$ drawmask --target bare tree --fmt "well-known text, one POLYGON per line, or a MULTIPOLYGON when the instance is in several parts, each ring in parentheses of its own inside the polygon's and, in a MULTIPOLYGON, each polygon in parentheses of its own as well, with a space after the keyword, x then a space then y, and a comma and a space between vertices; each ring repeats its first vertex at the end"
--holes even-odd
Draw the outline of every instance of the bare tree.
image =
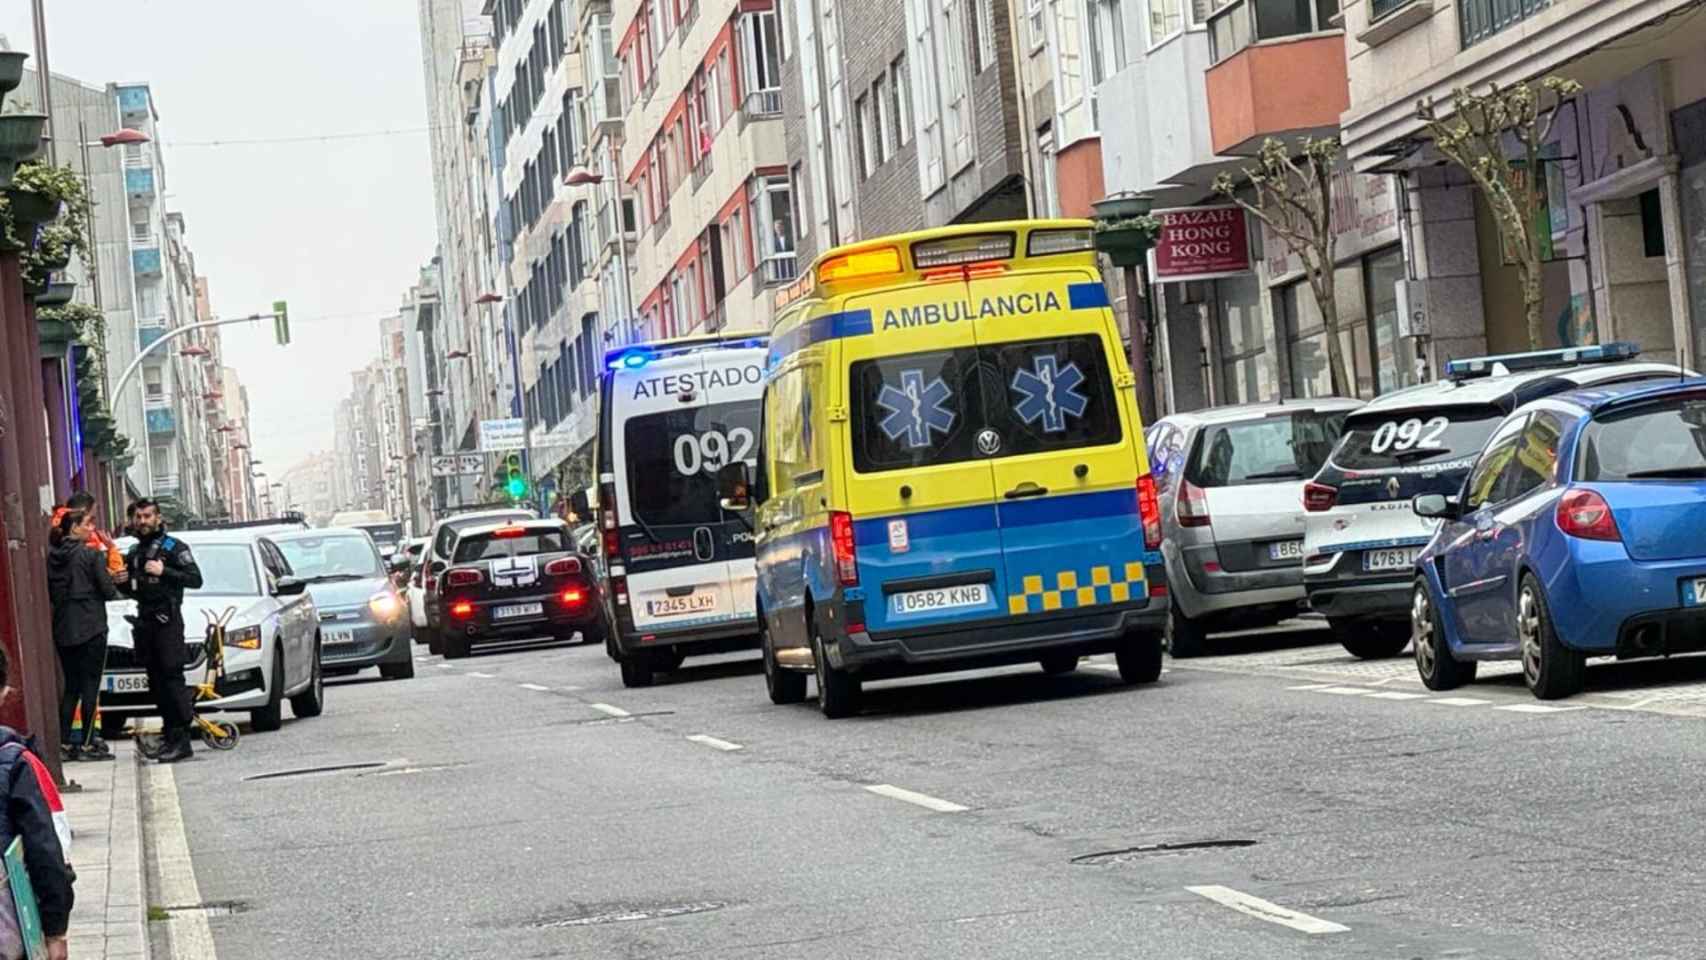
POLYGON ((1491 81, 1483 94, 1461 86, 1453 91, 1451 115, 1441 118, 1431 98, 1417 103, 1417 117, 1425 124, 1438 151, 1469 174, 1486 199, 1497 222, 1506 255, 1516 264, 1522 287, 1530 349, 1542 348, 1543 236, 1539 216, 1544 203, 1542 157, 1563 102, 1581 91, 1579 82, 1549 76, 1538 84, 1520 83, 1503 86, 1491 81))
POLYGON ((1302 262, 1327 333, 1327 355, 1334 395, 1354 396, 1356 388, 1348 373, 1341 339, 1334 278, 1337 239, 1331 221, 1333 183, 1340 140, 1305 138, 1295 156, 1283 141, 1271 137, 1264 140, 1253 167, 1243 168, 1243 183, 1223 172, 1214 182, 1214 189, 1263 222, 1302 262), (1238 190, 1247 184, 1254 193, 1254 202, 1240 196, 1238 190))

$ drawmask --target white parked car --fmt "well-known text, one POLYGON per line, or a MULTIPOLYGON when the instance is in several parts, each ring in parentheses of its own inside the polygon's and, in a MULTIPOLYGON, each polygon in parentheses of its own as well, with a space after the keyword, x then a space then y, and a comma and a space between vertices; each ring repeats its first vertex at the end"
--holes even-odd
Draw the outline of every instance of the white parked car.
MULTIPOLYGON (((318 613, 304 581, 295 577, 283 555, 271 540, 245 527, 171 533, 189 545, 205 580, 202 588, 185 593, 183 605, 186 639, 185 681, 193 687, 206 676, 205 610, 216 616, 229 607, 236 608, 225 632, 225 678, 219 699, 198 703, 197 709, 204 712, 249 712, 254 730, 271 731, 281 726, 283 702, 288 699, 295 717, 319 716, 324 705, 318 613)), ((136 615, 135 601, 121 600, 108 604, 109 644, 100 702, 103 733, 116 734, 130 718, 159 715, 142 665, 135 656, 129 616, 136 615)), ((118 543, 124 551, 134 542, 127 539, 118 543)))

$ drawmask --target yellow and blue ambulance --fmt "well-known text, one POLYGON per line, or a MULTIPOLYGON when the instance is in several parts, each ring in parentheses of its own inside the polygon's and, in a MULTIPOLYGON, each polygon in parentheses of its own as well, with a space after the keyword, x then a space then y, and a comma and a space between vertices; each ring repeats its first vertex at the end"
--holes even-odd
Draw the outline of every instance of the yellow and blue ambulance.
POLYGON ((1160 674, 1167 599, 1159 511, 1146 457, 1133 377, 1098 269, 1089 222, 1062 220, 971 224, 876 239, 830 250, 777 299, 781 309, 767 353, 757 470, 733 464, 722 472, 725 506, 754 505, 758 617, 769 693, 776 704, 803 701, 808 673, 815 673, 822 710, 831 717, 854 712, 864 680, 1033 661, 1053 674, 1073 670, 1082 656, 1113 651, 1126 682, 1151 682, 1160 674))

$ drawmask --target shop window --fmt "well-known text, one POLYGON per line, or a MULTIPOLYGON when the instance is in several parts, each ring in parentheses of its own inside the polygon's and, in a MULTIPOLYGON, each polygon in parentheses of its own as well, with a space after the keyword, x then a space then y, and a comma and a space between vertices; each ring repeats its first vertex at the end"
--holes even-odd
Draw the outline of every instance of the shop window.
MULTIPOLYGON (((1299 281, 1275 292, 1274 303, 1285 339, 1290 372, 1291 395, 1302 399, 1334 395, 1326 329, 1312 291, 1306 281, 1299 281)), ((1346 319, 1354 305, 1349 298, 1341 298, 1340 346, 1353 393, 1359 395, 1369 392, 1372 385, 1367 369, 1369 342, 1367 325, 1346 319)))
POLYGON ((1221 279, 1215 283, 1222 384, 1226 403, 1252 403, 1268 399, 1274 391, 1266 354, 1266 337, 1260 302, 1260 285, 1254 275, 1221 279))

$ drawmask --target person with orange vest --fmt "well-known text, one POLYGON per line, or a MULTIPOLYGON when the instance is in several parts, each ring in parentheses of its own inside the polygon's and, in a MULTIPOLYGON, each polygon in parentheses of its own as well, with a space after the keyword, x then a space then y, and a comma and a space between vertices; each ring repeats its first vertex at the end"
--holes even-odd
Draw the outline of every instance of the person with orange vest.
MULTIPOLYGON (((116 580, 123 580, 125 573, 124 557, 113 540, 96 526, 87 541, 90 547, 104 551, 107 571, 116 580)), ((96 502, 94 496, 85 491, 80 491, 72 495, 63 506, 59 506, 54 509, 50 522, 50 530, 58 528, 65 514, 73 510, 93 513, 96 502)))

